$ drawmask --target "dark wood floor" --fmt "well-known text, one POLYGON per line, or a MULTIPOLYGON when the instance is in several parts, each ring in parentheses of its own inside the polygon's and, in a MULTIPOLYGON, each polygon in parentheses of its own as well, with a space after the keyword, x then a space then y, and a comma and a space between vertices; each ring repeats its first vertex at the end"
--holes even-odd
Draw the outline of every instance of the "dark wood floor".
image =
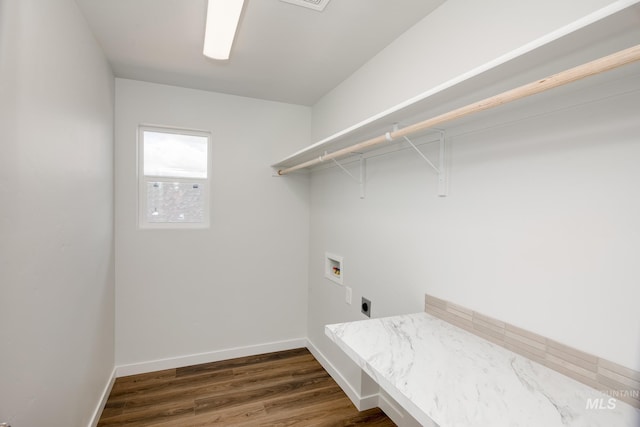
POLYGON ((378 408, 359 413, 348 398, 335 382, 305 348, 281 352, 272 353, 119 378, 115 382, 98 426, 158 426, 187 427, 220 425, 227 426, 395 426, 393 422, 378 408))

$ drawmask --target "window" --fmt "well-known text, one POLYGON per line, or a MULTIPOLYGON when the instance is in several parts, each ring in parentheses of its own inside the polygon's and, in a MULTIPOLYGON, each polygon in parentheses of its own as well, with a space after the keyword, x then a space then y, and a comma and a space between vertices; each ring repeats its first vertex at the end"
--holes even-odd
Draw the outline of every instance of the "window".
POLYGON ((139 225, 142 228, 205 228, 209 226, 209 172, 210 135, 204 132, 140 126, 139 131, 138 147, 139 153, 139 225))

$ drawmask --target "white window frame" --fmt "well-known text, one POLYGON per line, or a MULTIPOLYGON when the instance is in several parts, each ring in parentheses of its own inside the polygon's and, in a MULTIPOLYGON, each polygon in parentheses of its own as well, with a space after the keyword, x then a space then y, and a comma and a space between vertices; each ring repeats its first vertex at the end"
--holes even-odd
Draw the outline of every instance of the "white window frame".
POLYGON ((212 166, 211 143, 211 133, 206 131, 149 125, 138 125, 137 147, 138 159, 137 165, 138 183, 138 228, 143 229, 206 229, 210 227, 210 186, 212 166), (144 131, 198 136, 207 138, 207 178, 199 178, 163 177, 153 176, 145 176, 144 171, 144 131), (190 223, 168 222, 164 223, 148 222, 146 218, 147 206, 147 182, 192 183, 196 182, 203 187, 204 221, 200 223, 190 223))

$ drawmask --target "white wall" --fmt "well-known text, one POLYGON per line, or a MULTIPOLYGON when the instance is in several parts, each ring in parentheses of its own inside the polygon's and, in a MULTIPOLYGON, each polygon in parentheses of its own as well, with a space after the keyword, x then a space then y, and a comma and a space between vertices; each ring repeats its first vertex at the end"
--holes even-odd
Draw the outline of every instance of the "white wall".
POLYGON ((312 140, 317 141, 344 129, 493 60, 599 9, 615 2, 611 0, 531 1, 491 0, 478 1, 458 0, 449 0, 407 31, 313 106, 312 140))
POLYGON ((269 163, 310 143, 310 108, 208 92, 120 79, 116 79, 116 338, 116 364, 121 365, 139 364, 161 359, 169 359, 306 337, 306 317, 309 208, 308 180, 288 180, 272 177, 269 163), (136 127, 142 123, 212 131, 212 153, 211 228, 206 230, 141 230, 137 228, 136 127))
POLYGON ((87 426, 114 367, 113 166, 113 125, 114 85, 111 71, 73 0, 2 0, 0 7, 0 314, 0 421, 9 421, 15 426, 87 426))
POLYGON ((363 295, 372 301, 374 318, 423 310, 424 293, 435 295, 634 369, 640 368, 640 313, 636 308, 640 297, 640 265, 636 260, 640 247, 640 201, 637 196, 640 123, 637 92, 560 113, 451 139, 451 192, 447 198, 437 198, 435 175, 414 152, 404 151, 368 160, 366 199, 360 201, 358 187, 336 168, 314 172, 311 183, 311 218, 309 338, 357 388, 360 381, 359 373, 323 335, 324 324, 361 319, 358 302, 363 295), (323 277, 323 259, 326 250, 344 256, 344 284, 353 288, 354 305, 344 304, 344 289, 323 277))
MULTIPOLYGON (((483 124, 484 116, 450 137, 451 192, 448 198, 437 198, 435 175, 415 153, 405 151, 368 160, 366 200, 360 200, 358 186, 336 167, 313 172, 311 186, 310 280, 308 324, 308 338, 361 394, 366 394, 360 372, 324 335, 324 324, 362 319, 358 303, 362 295, 372 300, 374 317, 422 311, 426 292, 635 369, 640 368, 640 313, 636 308, 640 295, 640 268, 635 260, 640 246, 638 223, 640 202, 636 196, 640 174, 634 163, 640 153, 638 142, 640 107, 637 101, 638 77, 627 89, 633 93, 548 114, 522 105, 510 124, 483 124), (345 257, 344 284, 353 287, 354 305, 344 303, 345 290, 322 277, 325 250, 345 257)), ((449 0, 314 106, 313 138, 319 139, 465 71, 608 2, 603 1, 554 3, 552 15, 539 1, 529 11, 505 1, 475 3, 449 0), (409 55, 417 48, 426 55, 409 55), (440 57, 436 67, 430 59, 440 57)), ((565 99, 559 96, 550 105, 557 108, 565 99)))

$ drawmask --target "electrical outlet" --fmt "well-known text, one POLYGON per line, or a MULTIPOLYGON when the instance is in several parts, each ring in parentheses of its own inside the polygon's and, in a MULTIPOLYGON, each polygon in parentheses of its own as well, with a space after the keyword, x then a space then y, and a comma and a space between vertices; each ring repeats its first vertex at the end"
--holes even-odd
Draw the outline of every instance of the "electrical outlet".
POLYGON ((352 304, 352 288, 348 286, 346 286, 345 289, 345 302, 350 305, 352 304))
POLYGON ((362 296, 361 305, 361 312, 368 317, 371 317, 371 301, 363 297, 362 296))

